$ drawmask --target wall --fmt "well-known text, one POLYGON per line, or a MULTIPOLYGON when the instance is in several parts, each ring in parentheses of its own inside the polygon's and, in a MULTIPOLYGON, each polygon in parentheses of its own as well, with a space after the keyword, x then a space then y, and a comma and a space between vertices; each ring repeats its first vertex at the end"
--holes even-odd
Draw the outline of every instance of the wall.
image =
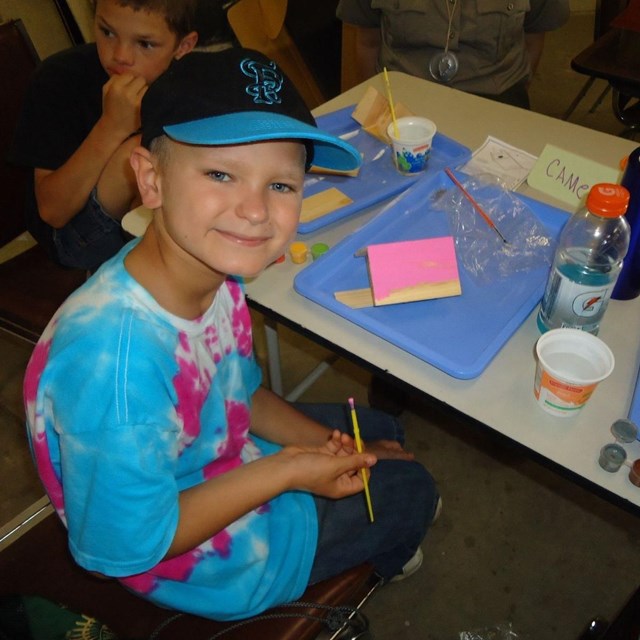
POLYGON ((44 58, 57 51, 69 47, 71 43, 59 16, 53 0, 0 0, 0 20, 22 19, 26 29, 29 34, 40 57, 44 58))

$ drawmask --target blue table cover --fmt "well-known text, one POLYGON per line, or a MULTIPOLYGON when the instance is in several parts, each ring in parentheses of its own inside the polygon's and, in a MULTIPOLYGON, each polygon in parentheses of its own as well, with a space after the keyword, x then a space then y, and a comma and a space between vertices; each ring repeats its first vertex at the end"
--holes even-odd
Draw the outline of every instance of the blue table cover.
MULTIPOLYGON (((429 201, 435 191, 452 186, 446 174, 440 172, 400 195, 368 223, 333 247, 329 252, 299 272, 294 280, 294 289, 302 295, 456 378, 469 379, 479 375, 540 301, 543 294, 550 267, 547 263, 530 271, 518 272, 486 285, 477 284, 458 259, 462 296, 384 306, 353 309, 335 299, 335 291, 369 287, 366 257, 355 257, 354 253, 368 244, 452 235, 447 212, 430 208, 429 201)), ((519 196, 552 236, 556 238, 568 216, 566 212, 524 196, 519 196)))
POLYGON ((403 191, 420 179, 438 172, 446 166, 453 168, 467 161, 471 155, 470 149, 440 133, 436 133, 426 171, 416 176, 409 177, 399 174, 393 165, 390 148, 372 135, 362 130, 360 125, 350 116, 356 106, 352 105, 317 118, 317 123, 320 128, 337 136, 343 136, 363 154, 363 164, 357 177, 308 174, 305 180, 304 197, 311 196, 333 187, 339 190, 354 202, 308 222, 301 222, 298 229, 301 234, 309 233, 342 219, 403 191))

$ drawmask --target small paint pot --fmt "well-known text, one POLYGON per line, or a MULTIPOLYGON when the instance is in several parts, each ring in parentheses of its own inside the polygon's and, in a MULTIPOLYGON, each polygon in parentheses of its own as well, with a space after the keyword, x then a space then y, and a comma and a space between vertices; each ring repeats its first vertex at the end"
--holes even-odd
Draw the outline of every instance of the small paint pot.
POLYGON ((605 471, 613 473, 618 471, 624 463, 626 459, 626 452, 624 448, 618 444, 608 444, 602 447, 598 461, 600 465, 605 471))
POLYGON ((289 246, 289 251, 291 258, 292 262, 296 264, 301 264, 306 262, 307 258, 308 250, 307 245, 303 242, 294 242, 289 246))
POLYGON ((316 261, 315 260, 325 254, 329 250, 329 246, 325 243, 320 242, 312 245, 311 248, 311 252, 312 260, 316 261))
POLYGON ((611 426, 611 432, 617 441, 623 443, 632 443, 637 439, 638 433, 638 427, 631 421, 627 419, 617 419, 611 426))
POLYGON ((629 474, 629 479, 634 486, 640 487, 640 459, 638 459, 633 462, 629 474))

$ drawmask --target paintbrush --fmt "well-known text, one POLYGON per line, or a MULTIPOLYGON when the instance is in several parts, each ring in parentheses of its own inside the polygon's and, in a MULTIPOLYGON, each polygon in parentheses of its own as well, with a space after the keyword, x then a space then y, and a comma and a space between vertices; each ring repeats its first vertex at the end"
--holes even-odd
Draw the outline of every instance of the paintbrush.
POLYGON ((388 101, 392 119, 393 125, 394 135, 397 139, 399 137, 399 133, 397 123, 393 98, 392 96, 391 87, 386 67, 384 67, 383 72, 388 101))
POLYGON ((509 243, 488 215, 457 179, 449 168, 445 168, 445 172, 452 181, 459 189, 466 198, 485 221, 489 227, 493 229, 505 244, 509 243))
MULTIPOLYGON (((362 453, 363 449, 355 407, 354 401, 353 397, 348 399, 350 408, 357 452, 362 453)), ((374 522, 374 518, 366 471, 363 467, 361 470, 366 500, 370 522, 374 522)))

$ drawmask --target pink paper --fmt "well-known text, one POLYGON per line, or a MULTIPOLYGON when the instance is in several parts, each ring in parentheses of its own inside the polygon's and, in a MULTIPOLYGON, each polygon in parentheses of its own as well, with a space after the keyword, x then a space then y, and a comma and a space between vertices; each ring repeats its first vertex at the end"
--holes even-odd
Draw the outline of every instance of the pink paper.
POLYGON ((427 284, 432 284, 450 281, 457 281, 459 276, 453 236, 439 237, 373 245, 367 246, 367 253, 371 286, 376 304, 381 303, 393 293, 427 284))

